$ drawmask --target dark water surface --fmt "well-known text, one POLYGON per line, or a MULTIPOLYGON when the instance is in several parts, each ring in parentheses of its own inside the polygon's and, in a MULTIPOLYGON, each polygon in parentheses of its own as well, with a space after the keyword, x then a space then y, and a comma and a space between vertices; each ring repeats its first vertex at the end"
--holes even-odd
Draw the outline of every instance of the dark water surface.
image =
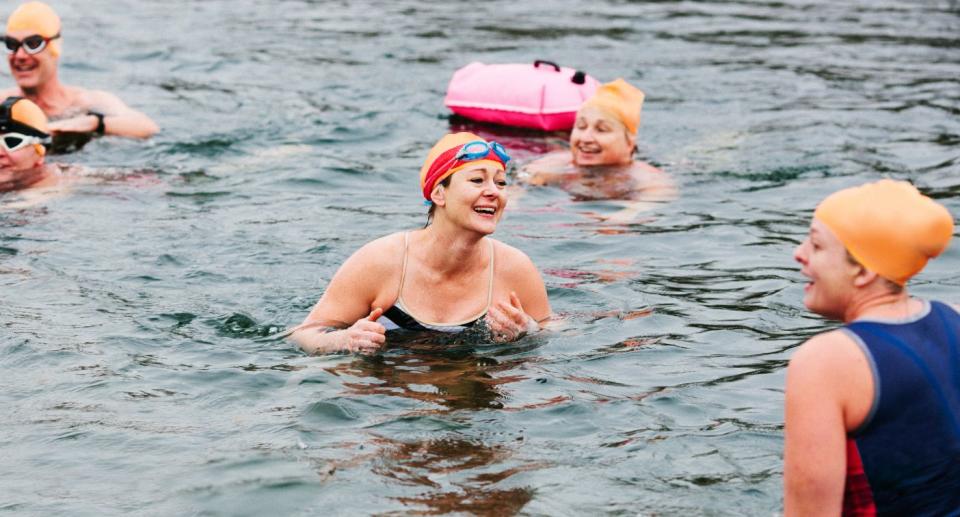
MULTIPOLYGON (((563 2, 416 3, 412 2, 111 2, 93 0, 57 3, 65 25, 62 75, 66 82, 108 88, 155 117, 165 130, 149 144, 105 138, 62 160, 99 169, 110 181, 78 185, 71 195, 29 209, 0 211, 0 510, 29 514, 201 514, 208 515, 462 513, 492 514, 769 515, 781 512, 783 371, 792 347, 829 325, 802 310, 800 276, 790 256, 817 201, 833 190, 882 177, 909 179, 960 215, 960 10, 950 0, 563 2), (526 251, 543 271, 554 309, 568 316, 567 327, 508 346, 406 344, 375 358, 308 358, 274 334, 302 320, 341 261, 363 243, 383 234, 422 225, 425 210, 418 196, 417 172, 429 146, 452 126, 441 101, 452 70, 471 61, 518 62, 549 58, 609 81, 620 75, 647 91, 641 152, 676 178, 681 195, 628 226, 604 226, 581 212, 610 210, 601 202, 572 204, 565 192, 533 189, 499 227, 497 237, 526 251)), ((958 301, 960 246, 955 242, 913 285, 919 295, 958 301)), ((502 137, 526 160, 558 137, 509 134, 502 137)))

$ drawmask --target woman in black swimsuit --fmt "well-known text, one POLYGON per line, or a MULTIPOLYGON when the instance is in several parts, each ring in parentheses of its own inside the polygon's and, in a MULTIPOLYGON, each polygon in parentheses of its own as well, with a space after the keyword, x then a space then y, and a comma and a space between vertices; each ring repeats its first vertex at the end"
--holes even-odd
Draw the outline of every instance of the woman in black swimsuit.
POLYGON ((470 133, 458 133, 444 136, 431 150, 421 170, 420 181, 424 196, 431 204, 425 229, 392 234, 368 243, 352 255, 338 270, 322 297, 303 323, 290 335, 307 353, 358 352, 373 353, 385 345, 385 330, 400 329, 457 332, 482 324, 488 327, 495 341, 512 341, 540 328, 538 324, 548 318, 551 312, 542 278, 530 259, 521 251, 488 237, 494 231, 507 203, 505 167, 509 157, 499 144, 486 141, 470 133))

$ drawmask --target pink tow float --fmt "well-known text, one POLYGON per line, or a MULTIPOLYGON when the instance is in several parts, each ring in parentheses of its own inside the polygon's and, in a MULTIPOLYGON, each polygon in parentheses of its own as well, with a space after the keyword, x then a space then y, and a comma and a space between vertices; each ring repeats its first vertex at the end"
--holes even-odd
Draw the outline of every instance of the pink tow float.
POLYGON ((567 130, 573 127, 576 114, 582 103, 593 95, 600 83, 585 73, 566 67, 561 67, 551 62, 538 60, 532 64, 486 64, 475 62, 457 70, 450 82, 444 104, 456 114, 473 120, 503 125, 539 129, 548 131, 567 130))

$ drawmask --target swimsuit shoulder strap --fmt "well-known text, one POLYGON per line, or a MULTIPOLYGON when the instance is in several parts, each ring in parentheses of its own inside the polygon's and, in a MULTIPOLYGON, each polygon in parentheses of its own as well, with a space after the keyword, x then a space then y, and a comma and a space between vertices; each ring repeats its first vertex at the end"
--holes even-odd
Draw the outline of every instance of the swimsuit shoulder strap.
POLYGON ((401 270, 401 277, 398 289, 397 299, 394 305, 399 305, 402 309, 403 305, 402 300, 402 291, 405 280, 409 242, 409 232, 404 232, 404 246, 401 270))

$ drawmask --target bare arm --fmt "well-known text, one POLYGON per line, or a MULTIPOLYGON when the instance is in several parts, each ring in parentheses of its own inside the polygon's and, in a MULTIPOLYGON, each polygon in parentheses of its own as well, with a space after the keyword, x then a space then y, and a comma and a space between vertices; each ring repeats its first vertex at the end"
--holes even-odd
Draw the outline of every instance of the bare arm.
MULTIPOLYGON (((154 121, 144 114, 131 108, 115 95, 104 91, 91 91, 86 94, 88 98, 88 110, 100 113, 104 116, 104 134, 135 138, 148 138, 158 132, 159 128, 154 121)), ((54 121, 50 123, 50 128, 53 133, 64 132, 91 132, 96 131, 99 121, 95 115, 83 114, 71 118, 54 121)))
POLYGON ((385 303, 381 287, 390 284, 391 264, 383 263, 383 257, 397 256, 391 252, 396 236, 388 236, 368 244, 352 255, 336 273, 321 298, 300 326, 289 335, 308 354, 319 354, 346 351, 373 352, 385 343, 385 328, 376 321, 383 312, 383 307, 373 305, 385 303))
POLYGON ((866 358, 853 341, 840 330, 816 336, 801 346, 792 358, 787 371, 785 417, 785 447, 784 458, 785 516, 840 515, 842 507, 846 472, 846 433, 860 425, 868 413, 873 396, 873 381, 866 358))

